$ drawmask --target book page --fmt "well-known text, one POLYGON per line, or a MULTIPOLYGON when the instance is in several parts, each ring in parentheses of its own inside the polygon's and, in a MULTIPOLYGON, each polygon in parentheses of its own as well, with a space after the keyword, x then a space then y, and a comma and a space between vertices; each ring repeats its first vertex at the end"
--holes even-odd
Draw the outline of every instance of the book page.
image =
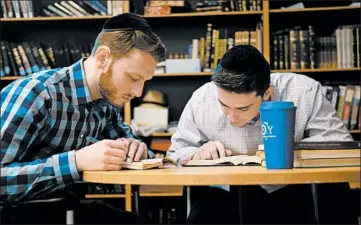
POLYGON ((182 165, 187 166, 201 166, 220 165, 224 164, 239 165, 244 165, 248 163, 252 163, 261 164, 262 159, 261 158, 256 156, 242 155, 239 155, 235 156, 225 157, 221 158, 212 160, 191 160, 185 164, 182 165))

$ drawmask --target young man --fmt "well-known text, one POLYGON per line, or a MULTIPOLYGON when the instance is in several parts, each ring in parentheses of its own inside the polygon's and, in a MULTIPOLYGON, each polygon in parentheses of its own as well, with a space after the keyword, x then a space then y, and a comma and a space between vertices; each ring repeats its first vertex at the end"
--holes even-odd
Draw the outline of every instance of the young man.
MULTIPOLYGON (((86 59, 82 59, 68 67, 40 72, 14 82, 1 91, 1 134, 0 139, 1 173, 0 192, 1 202, 11 204, 22 201, 45 197, 68 186, 81 179, 81 172, 87 170, 119 170, 123 161, 135 161, 152 156, 146 145, 135 136, 129 126, 123 122, 121 110, 125 103, 136 97, 141 97, 145 81, 152 79, 157 63, 165 58, 166 49, 160 39, 151 29, 146 20, 134 14, 128 13, 110 18, 103 26, 102 30, 95 41, 91 56, 86 59), (93 144, 85 138, 91 137, 101 140, 93 144)), ((121 223, 146 222, 134 216, 114 210, 102 205, 92 203, 90 207, 79 205, 79 213, 75 209, 76 222, 95 223, 121 223)), ((40 214, 46 216, 46 212, 40 214)))
MULTIPOLYGON (((181 160, 214 159, 227 156, 241 154, 253 154, 257 149, 257 145, 262 143, 262 134, 259 118, 259 109, 262 102, 279 100, 286 101, 293 101, 297 107, 295 130, 295 141, 316 141, 339 140, 346 141, 352 139, 342 121, 338 118, 335 110, 327 100, 322 95, 320 83, 303 75, 288 73, 271 73, 269 64, 262 55, 255 47, 248 45, 241 45, 234 47, 226 52, 212 77, 212 81, 204 85, 195 91, 185 107, 180 119, 177 131, 172 138, 172 144, 168 153, 170 157, 180 158, 181 160)), ((294 185, 280 186, 252 186, 246 187, 246 223, 316 223, 311 195, 311 187, 307 185, 294 185)), ((219 188, 209 187, 196 187, 191 190, 194 202, 189 219, 189 223, 237 223, 237 209, 228 186, 219 188)), ((337 208, 344 207, 333 204, 337 208)))

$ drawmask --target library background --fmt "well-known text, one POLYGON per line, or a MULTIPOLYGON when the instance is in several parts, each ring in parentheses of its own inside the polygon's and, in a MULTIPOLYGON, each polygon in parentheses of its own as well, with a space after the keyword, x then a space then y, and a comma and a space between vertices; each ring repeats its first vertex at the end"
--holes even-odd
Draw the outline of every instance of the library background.
MULTIPOLYGON (((133 12, 145 17, 155 32, 161 37, 169 52, 167 61, 159 63, 154 79, 146 83, 143 97, 134 100, 125 106, 123 112, 124 120, 134 128, 154 150, 157 157, 163 157, 170 144, 170 138, 185 105, 193 91, 208 81, 219 60, 227 49, 238 44, 251 44, 259 49, 272 66, 272 72, 293 72, 306 75, 322 83, 325 96, 335 108, 356 141, 360 139, 360 35, 360 1, 333 1, 309 0, 305 1, 257 0, 218 0, 198 1, 184 0, 164 1, 142 0, 118 1, 98 1, 10 0, 3 0, 1 4, 1 89, 13 81, 38 71, 70 65, 82 57, 88 57, 91 51, 92 45, 105 20, 120 13, 133 12), (151 123, 152 119, 138 116, 145 113, 146 108, 139 107, 143 100, 161 101, 166 107, 148 111, 150 115, 156 114, 165 116, 156 119, 157 123, 150 131, 139 127, 139 123, 151 123)), ((185 216, 184 187, 140 186, 119 185, 112 189, 105 185, 87 185, 88 194, 84 195, 85 199, 106 199, 128 210, 138 210, 143 214, 148 215, 157 223, 178 223, 183 221, 185 216), (136 207, 132 200, 135 193, 139 195, 140 201, 136 207)))

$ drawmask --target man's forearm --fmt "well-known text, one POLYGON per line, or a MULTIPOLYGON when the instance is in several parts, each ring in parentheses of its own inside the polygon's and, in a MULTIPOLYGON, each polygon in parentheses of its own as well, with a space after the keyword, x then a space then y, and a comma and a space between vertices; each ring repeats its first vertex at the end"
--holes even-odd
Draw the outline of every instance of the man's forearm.
POLYGON ((34 162, 19 163, 15 162, 10 164, 2 165, 1 167, 0 188, 1 186, 0 196, 1 202, 7 202, 11 203, 34 197, 40 197, 39 195, 50 193, 58 187, 61 186, 72 183, 80 178, 76 166, 74 151, 64 152, 66 153, 57 154, 45 159, 33 161, 34 162))

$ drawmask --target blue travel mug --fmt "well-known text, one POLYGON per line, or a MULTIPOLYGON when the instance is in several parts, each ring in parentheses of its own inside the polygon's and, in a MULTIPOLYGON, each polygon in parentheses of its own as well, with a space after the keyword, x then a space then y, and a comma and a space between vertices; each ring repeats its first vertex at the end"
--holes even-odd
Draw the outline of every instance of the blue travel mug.
POLYGON ((262 134, 265 154, 266 168, 269 169, 289 169, 293 168, 294 164, 294 143, 295 121, 296 108, 293 102, 285 101, 271 101, 269 102, 262 102, 260 109, 260 118, 262 126, 262 134))

